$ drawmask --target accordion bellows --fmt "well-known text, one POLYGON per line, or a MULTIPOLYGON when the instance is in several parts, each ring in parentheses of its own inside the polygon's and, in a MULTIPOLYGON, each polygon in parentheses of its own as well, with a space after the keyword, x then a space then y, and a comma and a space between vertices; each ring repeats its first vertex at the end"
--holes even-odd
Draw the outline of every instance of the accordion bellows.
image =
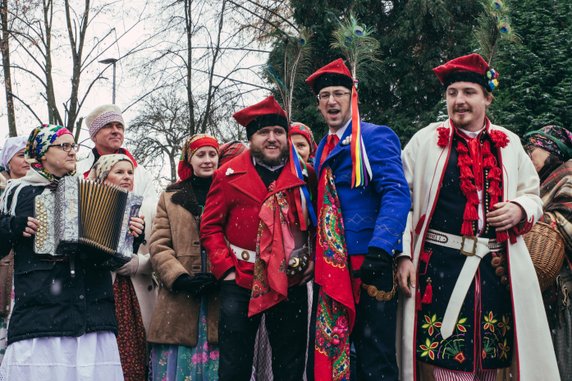
POLYGON ((46 192, 35 198, 35 214, 40 223, 34 242, 34 249, 37 254, 54 257, 65 256, 76 254, 86 247, 92 252, 98 253, 108 257, 118 266, 129 261, 133 252, 133 237, 128 234, 128 226, 130 217, 138 214, 142 201, 142 197, 126 191, 119 187, 95 182, 74 177, 64 177, 59 183, 55 192, 46 192))

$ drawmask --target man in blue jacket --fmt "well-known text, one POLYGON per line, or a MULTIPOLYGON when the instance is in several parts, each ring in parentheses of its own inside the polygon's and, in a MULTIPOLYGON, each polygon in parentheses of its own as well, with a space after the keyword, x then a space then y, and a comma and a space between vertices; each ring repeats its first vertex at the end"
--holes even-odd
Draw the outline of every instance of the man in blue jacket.
POLYGON ((317 204, 319 208, 316 254, 315 279, 320 288, 317 304, 314 376, 316 380, 349 379, 349 350, 351 342, 356 348, 356 364, 352 364, 352 380, 398 380, 395 345, 397 300, 395 296, 396 287, 394 279, 393 258, 402 248, 401 239, 410 206, 410 197, 402 167, 400 141, 390 128, 360 121, 357 106, 357 94, 351 73, 342 60, 338 59, 314 72, 306 81, 318 98, 318 107, 329 128, 328 134, 319 144, 315 160, 319 181, 317 204))

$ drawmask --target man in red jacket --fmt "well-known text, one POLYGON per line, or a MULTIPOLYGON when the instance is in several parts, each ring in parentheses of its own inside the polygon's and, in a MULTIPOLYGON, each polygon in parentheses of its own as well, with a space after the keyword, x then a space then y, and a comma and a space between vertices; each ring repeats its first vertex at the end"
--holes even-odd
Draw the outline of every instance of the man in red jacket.
POLYGON ((312 275, 313 267, 308 248, 308 226, 305 207, 311 201, 303 202, 304 187, 309 174, 311 183, 315 184, 315 175, 309 167, 305 179, 298 178, 292 170, 289 158, 288 127, 286 114, 272 96, 234 114, 234 119, 246 128, 250 149, 221 167, 215 174, 205 207, 201 225, 201 241, 207 251, 214 275, 221 280, 219 337, 220 353, 219 377, 221 381, 249 380, 252 368, 255 338, 262 314, 264 313, 272 352, 272 364, 274 380, 302 380, 307 342, 307 291, 305 283, 312 275))

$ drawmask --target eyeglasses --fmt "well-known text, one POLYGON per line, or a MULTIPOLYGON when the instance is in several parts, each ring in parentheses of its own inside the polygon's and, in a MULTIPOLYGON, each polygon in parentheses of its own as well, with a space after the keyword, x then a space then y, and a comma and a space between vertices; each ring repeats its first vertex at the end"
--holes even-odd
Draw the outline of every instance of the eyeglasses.
POLYGON ((337 91, 332 93, 326 92, 319 93, 317 96, 317 99, 322 102, 325 102, 329 100, 331 95, 332 96, 333 96, 335 100, 339 100, 346 95, 352 94, 350 93, 352 92, 347 92, 337 91))
POLYGON ((65 152, 70 152, 72 149, 74 152, 78 152, 80 147, 80 145, 73 143, 62 143, 58 144, 52 144, 47 147, 58 147, 65 152))

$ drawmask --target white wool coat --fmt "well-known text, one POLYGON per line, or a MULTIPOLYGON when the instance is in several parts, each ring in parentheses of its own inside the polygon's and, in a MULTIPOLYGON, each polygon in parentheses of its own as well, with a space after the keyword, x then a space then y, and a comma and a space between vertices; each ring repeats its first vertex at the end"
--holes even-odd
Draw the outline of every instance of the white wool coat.
MULTIPOLYGON (((515 333, 515 363, 518 369, 517 380, 556 380, 560 379, 540 289, 529 253, 522 237, 518 236, 514 244, 508 243, 507 252, 511 295, 513 302, 515 333)), ((411 258, 415 269, 417 269, 420 254, 436 203, 447 160, 451 151, 452 129, 450 121, 429 125, 415 134, 403 151, 402 158, 405 174, 411 193, 412 205, 403 239, 403 254, 411 258), (443 148, 438 146, 438 127, 449 127, 449 143, 443 148)), ((503 201, 511 201, 520 205, 526 213, 527 222, 536 222, 542 215, 542 202, 539 196, 539 178, 517 135, 502 127, 490 124, 490 130, 500 130, 508 136, 510 142, 500 152, 503 176, 503 201)), ((415 336, 416 314, 414 297, 408 298, 401 294, 399 305, 398 359, 402 381, 414 381, 416 373, 416 345, 415 336)))

